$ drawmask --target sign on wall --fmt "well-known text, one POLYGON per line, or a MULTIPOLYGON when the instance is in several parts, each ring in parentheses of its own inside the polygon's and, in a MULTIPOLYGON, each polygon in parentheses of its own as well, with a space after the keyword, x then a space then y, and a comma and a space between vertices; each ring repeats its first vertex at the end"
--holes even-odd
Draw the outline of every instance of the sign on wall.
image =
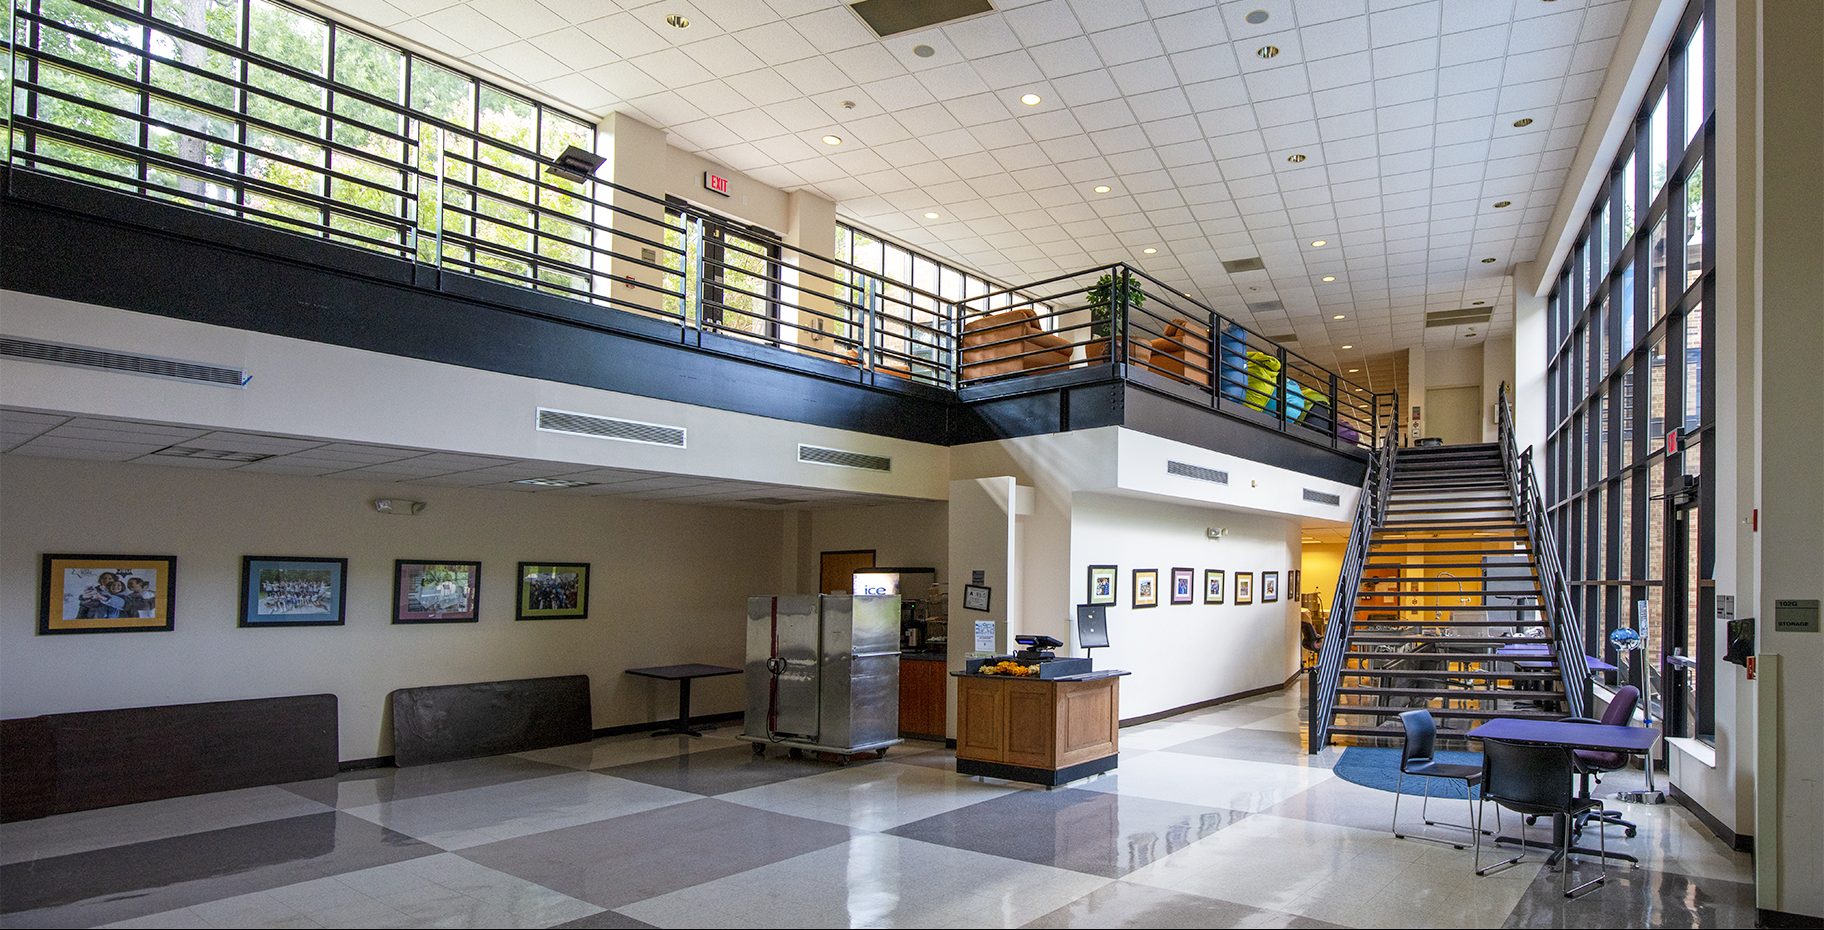
POLYGON ((706 171, 704 175, 704 185, 706 189, 724 196, 730 196, 729 185, 729 180, 725 177, 706 171))

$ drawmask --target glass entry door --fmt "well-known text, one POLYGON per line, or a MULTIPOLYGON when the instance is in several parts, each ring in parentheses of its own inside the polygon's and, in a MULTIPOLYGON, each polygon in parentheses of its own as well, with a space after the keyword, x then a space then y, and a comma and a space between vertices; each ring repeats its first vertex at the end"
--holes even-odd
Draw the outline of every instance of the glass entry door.
POLYGON ((667 210, 669 220, 687 225, 697 220, 703 221, 703 297, 699 322, 702 326, 734 335, 745 335, 776 343, 779 336, 779 304, 781 281, 781 238, 769 231, 704 211, 690 204, 675 200, 667 210))

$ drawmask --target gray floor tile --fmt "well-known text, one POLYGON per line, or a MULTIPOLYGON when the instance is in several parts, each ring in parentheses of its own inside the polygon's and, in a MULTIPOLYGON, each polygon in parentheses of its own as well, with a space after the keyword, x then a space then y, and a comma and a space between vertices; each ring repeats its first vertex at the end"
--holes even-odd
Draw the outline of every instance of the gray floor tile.
POLYGON ((1065 788, 1049 792, 1021 792, 962 808, 889 830, 891 834, 932 843, 1113 878, 1150 864, 1246 816, 1239 812, 1065 788))
POLYGON ((267 786, 145 802, 0 825, 0 864, 41 859, 328 811, 329 806, 272 786, 267 786))
MULTIPOLYGON (((1754 889, 1752 884, 1610 865, 1604 885, 1572 901, 1561 896, 1561 874, 1541 869, 1503 926, 1511 928, 1534 927, 1559 928, 1582 927, 1752 927, 1758 925, 1754 889)), ((1581 863, 1571 877, 1574 883, 1585 880, 1589 874, 1581 863)))
POLYGON ((603 907, 614 908, 734 874, 847 841, 851 836, 848 828, 709 799, 703 799, 646 812, 463 850, 463 857, 603 907))
POLYGON ((1319 930, 1341 926, 1305 917, 1162 889, 1115 881, 1025 925, 1029 928, 1110 927, 1150 927, 1305 928, 1319 930))
POLYGON ((612 910, 605 910, 593 915, 555 925, 554 930, 624 930, 624 928, 650 928, 655 926, 612 910))
POLYGON ((1 867, 0 927, 91 926, 173 910, 319 878, 438 853, 435 848, 342 812, 326 812, 87 852, 1 867))
POLYGON ((830 764, 810 758, 793 759, 783 754, 756 756, 749 747, 743 747, 705 751, 598 769, 597 773, 707 796, 717 795, 830 771, 830 764))
POLYGON ((696 796, 666 788, 582 771, 566 770, 562 774, 350 808, 347 812, 449 850, 454 850, 601 820, 693 800, 696 796))
POLYGON ((334 778, 287 784, 281 787, 324 804, 344 809, 391 801, 409 799, 544 777, 569 771, 567 767, 530 760, 512 754, 401 768, 389 766, 342 773, 334 778))

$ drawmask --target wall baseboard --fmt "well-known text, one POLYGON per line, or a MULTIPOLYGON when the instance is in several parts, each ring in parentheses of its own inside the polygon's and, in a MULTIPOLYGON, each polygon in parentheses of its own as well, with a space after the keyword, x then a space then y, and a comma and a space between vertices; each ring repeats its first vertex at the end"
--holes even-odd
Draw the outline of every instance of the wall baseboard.
MULTIPOLYGON (((651 731, 674 725, 675 719, 651 722, 620 725, 592 729, 592 739, 651 731)), ((389 755, 371 758, 348 760, 339 762, 339 772, 349 772, 395 766, 394 757, 389 755)), ((706 715, 694 715, 690 722, 694 725, 716 724, 741 721, 745 713, 737 711, 706 715)))
POLYGON ((1715 835, 1736 851, 1753 853, 1753 835, 1738 834, 1688 795, 1678 789, 1676 785, 1668 784, 1666 794, 1692 813, 1715 835))
POLYGON ((1189 712, 1281 691, 1304 675, 1301 669, 1279 685, 1267 686, 1223 696, 1137 717, 1120 720, 1118 725, 1123 728, 1154 722, 1189 712))

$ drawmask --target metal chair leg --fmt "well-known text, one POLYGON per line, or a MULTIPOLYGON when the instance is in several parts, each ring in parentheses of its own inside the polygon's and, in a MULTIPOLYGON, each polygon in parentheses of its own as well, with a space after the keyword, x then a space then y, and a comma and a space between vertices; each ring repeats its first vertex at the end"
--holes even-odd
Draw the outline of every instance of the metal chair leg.
MULTIPOLYGON (((1485 876, 1495 871, 1510 867, 1525 860, 1528 840, 1526 826, 1523 820, 1520 829, 1521 838, 1520 853, 1516 857, 1498 862, 1492 863, 1484 868, 1480 863, 1481 839, 1483 832, 1479 827, 1483 818, 1479 812, 1475 843, 1476 850, 1475 859, 1475 874, 1479 876, 1485 876)), ((1499 823, 1499 813, 1500 805, 1497 801, 1497 815, 1499 823)))
POLYGON ((1574 899, 1605 883, 1607 870, 1606 861, 1606 833, 1605 822, 1597 817, 1592 817, 1590 822, 1596 825, 1599 833, 1599 873, 1597 877, 1574 887, 1570 887, 1570 878, 1572 859, 1570 854, 1571 834, 1568 823, 1565 833, 1565 838, 1560 852, 1562 869, 1561 887, 1565 898, 1574 899))

